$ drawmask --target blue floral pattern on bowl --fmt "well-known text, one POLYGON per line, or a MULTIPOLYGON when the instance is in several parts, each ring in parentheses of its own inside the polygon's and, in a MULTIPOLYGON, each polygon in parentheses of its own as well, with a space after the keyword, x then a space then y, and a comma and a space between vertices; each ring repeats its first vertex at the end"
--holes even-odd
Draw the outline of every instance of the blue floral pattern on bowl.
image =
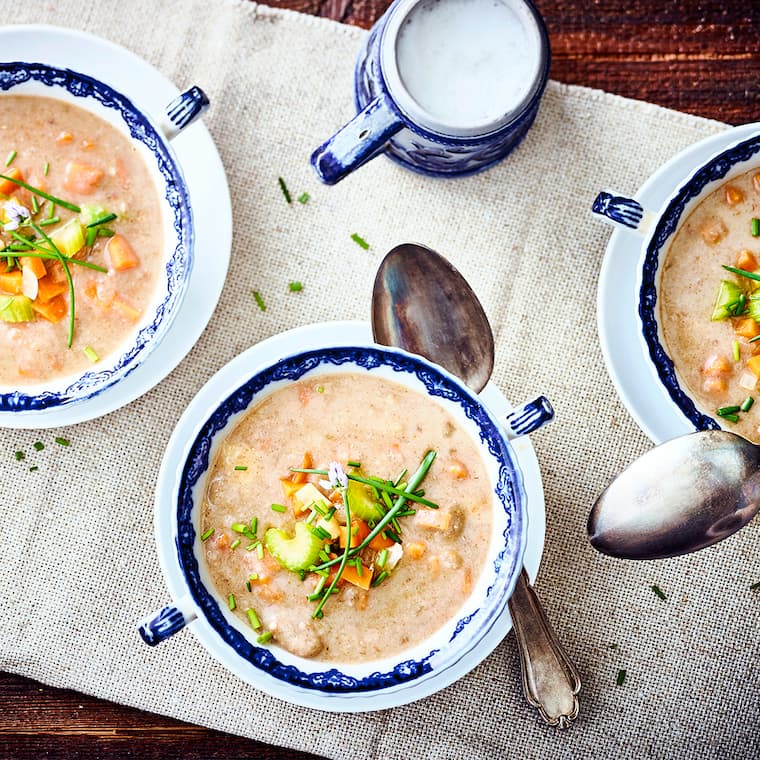
POLYGON ((678 229, 688 205, 698 197, 708 184, 724 180, 730 171, 738 164, 753 160, 757 162, 760 151, 760 135, 741 142, 716 156, 697 171, 675 194, 659 218, 646 250, 643 266, 638 308, 642 326, 642 334, 658 376, 673 401, 694 426, 696 430, 720 429, 718 422, 698 409, 689 395, 681 388, 673 362, 662 343, 657 318, 657 274, 661 258, 669 241, 678 229))
POLYGON ((100 106, 117 111, 133 139, 143 144, 151 153, 164 183, 162 190, 171 215, 176 237, 174 248, 165 265, 166 295, 156 307, 151 321, 140 329, 134 341, 115 359, 102 368, 83 373, 66 387, 59 390, 42 390, 36 393, 17 391, 0 394, 0 411, 21 412, 44 409, 83 401, 100 393, 131 372, 166 333, 183 297, 192 265, 193 253, 193 224, 189 196, 179 167, 164 140, 145 115, 140 112, 128 98, 98 80, 81 73, 37 63, 17 62, 0 62, 0 90, 7 91, 29 82, 35 82, 51 88, 61 88, 76 98, 95 100, 100 106))
MULTIPOLYGON (((367 346, 306 351, 287 358, 253 376, 218 405, 205 421, 189 449, 179 483, 176 516, 178 528, 176 546, 180 567, 191 596, 212 628, 238 655, 270 675, 294 686, 330 693, 350 693, 374 691, 413 681, 436 667, 435 661, 441 650, 434 648, 418 659, 399 662, 391 670, 374 672, 360 679, 333 668, 315 672, 306 672, 280 661, 271 650, 254 644, 228 622, 219 600, 204 585, 197 553, 200 545, 193 522, 193 512, 197 505, 193 493, 209 467, 209 460, 215 436, 225 428, 232 417, 248 409, 258 396, 282 381, 297 381, 307 373, 325 366, 346 366, 349 371, 389 368, 395 373, 415 376, 428 393, 456 404, 476 426, 483 448, 499 462, 495 497, 504 517, 503 547, 494 558, 492 572, 496 580, 488 589, 482 607, 471 610, 455 624, 449 644, 466 631, 474 645, 491 627, 507 603, 522 565, 521 537, 525 534, 524 510, 525 496, 520 472, 513 453, 503 434, 481 404, 465 389, 422 360, 410 355, 367 346)), ((465 646, 460 657, 469 651, 465 646)))

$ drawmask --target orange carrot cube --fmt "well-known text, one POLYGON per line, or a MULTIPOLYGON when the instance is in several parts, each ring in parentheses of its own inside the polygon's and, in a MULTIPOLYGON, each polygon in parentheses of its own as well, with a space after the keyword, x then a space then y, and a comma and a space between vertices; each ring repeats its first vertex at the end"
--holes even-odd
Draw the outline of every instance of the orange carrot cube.
POLYGON ((116 271, 121 271, 137 267, 140 262, 138 257, 131 245, 125 237, 119 234, 115 234, 109 240, 106 246, 105 251, 112 269, 116 271))
POLYGON ((758 267, 758 263, 754 254, 747 249, 743 249, 738 253, 736 261, 736 267, 745 271, 755 271, 758 267))
POLYGON ((104 175, 103 171, 86 163, 76 162, 68 162, 65 167, 63 185, 67 192, 83 194, 90 194, 93 192, 104 175))
POLYGON ((68 313, 68 307, 65 299, 62 295, 58 295, 48 301, 43 303, 37 300, 32 302, 32 307, 35 312, 45 319, 54 323, 59 321, 68 313))
POLYGON ((4 272, 0 274, 0 291, 9 294, 17 295, 22 293, 22 272, 16 269, 9 272, 4 272))
POLYGON ((731 185, 726 185, 724 197, 726 205, 733 206, 744 200, 744 194, 738 187, 731 185))
POLYGON ((751 357, 747 360, 747 367, 756 377, 760 377, 760 355, 756 355, 751 357))
MULTIPOLYGON (((0 180, 0 194, 9 195, 18 190, 20 186, 9 180, 0 180)), ((23 172, 17 167, 12 167, 4 171, 0 171, 1 174, 11 178, 23 181, 23 172)))
POLYGON ((32 272, 38 280, 46 275, 47 272, 43 258, 26 256, 19 259, 21 265, 31 270, 32 272))

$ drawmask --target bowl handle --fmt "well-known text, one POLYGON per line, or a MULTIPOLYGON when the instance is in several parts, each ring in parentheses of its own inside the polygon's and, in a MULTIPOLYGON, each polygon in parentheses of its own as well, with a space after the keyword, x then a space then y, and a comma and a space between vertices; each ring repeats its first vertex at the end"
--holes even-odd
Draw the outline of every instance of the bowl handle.
POLYGON ((535 399, 517 407, 506 417, 506 426, 505 433, 510 440, 535 431, 554 419, 554 410, 548 399, 544 396, 540 396, 535 399))
POLYGON ((164 119, 161 128, 167 140, 171 140, 205 112, 210 105, 210 101, 202 89, 197 86, 193 86, 181 94, 166 107, 164 119))
POLYGON ((197 617, 190 602, 190 598, 185 596, 175 605, 168 605, 142 619, 138 624, 138 631, 144 642, 152 647, 176 633, 197 617))
POLYGON ((592 212, 603 221, 613 224, 627 230, 635 231, 643 236, 648 231, 652 215, 636 200, 613 192, 602 191, 597 196, 592 205, 592 212))

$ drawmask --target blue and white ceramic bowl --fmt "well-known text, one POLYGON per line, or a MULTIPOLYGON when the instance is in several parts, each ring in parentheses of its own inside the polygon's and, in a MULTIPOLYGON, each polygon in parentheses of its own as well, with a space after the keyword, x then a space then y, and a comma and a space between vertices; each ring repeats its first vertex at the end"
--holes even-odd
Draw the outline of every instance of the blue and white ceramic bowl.
POLYGON ((209 104, 205 94, 197 87, 191 88, 167 106, 165 114, 150 114, 140 109, 140 89, 126 95, 90 75, 42 63, 10 61, 0 63, 0 105, 5 94, 39 96, 62 100, 92 112, 129 137, 148 167, 162 202, 162 229, 165 253, 163 272, 152 302, 141 320, 123 342, 121 350, 101 360, 86 372, 23 388, 0 387, 0 413, 39 414, 47 410, 80 403, 98 395, 137 368, 166 335, 180 306, 188 284, 193 260, 193 217, 183 175, 169 142, 185 127, 204 111, 209 104))
MULTIPOLYGON (((452 682, 483 659, 500 640, 491 635, 492 629, 503 632, 501 619, 523 563, 527 537, 526 500, 523 479, 509 436, 479 398, 443 370, 418 357, 366 341, 338 341, 334 344, 280 354, 262 365, 259 345, 236 358, 208 382, 185 411, 167 448, 157 486, 156 535, 160 560, 174 602, 142 621, 139 630, 146 643, 155 644, 188 625, 209 652, 240 678, 271 694, 291 702, 337 711, 357 711, 385 707, 418 699, 452 682), (249 627, 228 610, 227 601, 215 592, 206 566, 198 526, 208 471, 220 443, 242 415, 278 389, 311 374, 347 372, 369 373, 400 383, 441 403, 480 446, 494 495, 494 526, 483 572, 466 604, 436 634, 392 658, 365 663, 337 664, 299 658, 274 645, 258 645, 249 627)), ((284 334, 285 341, 275 345, 303 345, 284 334)), ((529 427, 539 427, 549 416, 529 427)))
POLYGON ((595 199, 592 210, 606 221, 610 221, 628 234, 641 237, 641 248, 637 287, 637 308, 642 348, 654 376, 678 412, 694 430, 717 429, 721 427, 719 420, 700 408, 687 391, 665 346, 661 327, 659 323, 658 293, 662 270, 660 265, 680 227, 695 207, 708 195, 722 184, 753 169, 760 169, 760 130, 750 137, 734 142, 699 165, 693 166, 685 176, 671 168, 681 157, 676 157, 658 172, 661 182, 668 182, 674 189, 659 210, 646 209, 638 200, 611 192, 602 192, 595 199))

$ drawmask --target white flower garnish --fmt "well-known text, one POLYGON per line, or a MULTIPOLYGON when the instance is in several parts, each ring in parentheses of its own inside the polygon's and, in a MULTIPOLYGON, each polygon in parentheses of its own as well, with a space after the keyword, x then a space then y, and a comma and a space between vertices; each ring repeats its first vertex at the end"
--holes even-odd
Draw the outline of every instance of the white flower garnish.
POLYGON ((337 462, 330 462, 328 469, 328 479, 331 487, 336 489, 339 488, 346 488, 348 485, 348 478, 342 466, 337 462))
POLYGON ((30 213, 28 209, 22 205, 11 200, 4 203, 4 208, 5 214, 9 221, 4 224, 4 229, 9 231, 16 230, 22 221, 30 217, 30 213))

